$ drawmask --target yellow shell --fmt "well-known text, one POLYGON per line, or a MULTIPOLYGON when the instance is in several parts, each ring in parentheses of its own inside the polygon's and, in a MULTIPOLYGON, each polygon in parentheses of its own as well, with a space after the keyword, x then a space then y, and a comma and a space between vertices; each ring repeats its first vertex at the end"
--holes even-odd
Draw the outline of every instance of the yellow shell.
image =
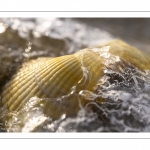
MULTIPOLYGON (((94 88, 99 78, 103 76, 104 61, 106 61, 106 58, 101 57, 99 53, 94 50, 96 49, 84 49, 74 54, 70 55, 63 56, 55 58, 42 58, 25 63, 23 66, 12 79, 12 80, 5 85, 2 95, 2 103, 4 107, 11 111, 18 111, 28 102, 31 97, 36 96, 40 98, 54 98, 65 95, 71 92, 71 88, 75 86, 77 91, 84 90, 94 91, 94 88)), ((139 50, 119 40, 116 40, 104 45, 110 46, 109 52, 114 55, 119 56, 127 61, 131 63, 143 71, 146 69, 150 69, 150 58, 143 53, 139 50)))
POLYGON ((71 88, 74 86, 78 85, 78 89, 83 89, 92 90, 102 72, 102 67, 101 69, 102 65, 100 59, 97 54, 89 50, 82 50, 72 55, 68 55, 55 58, 42 58, 35 60, 32 61, 23 65, 23 66, 13 78, 9 83, 7 83, 3 91, 2 96, 2 102, 5 108, 7 108, 12 111, 17 111, 21 109, 24 105, 31 97, 36 96, 40 98, 54 98, 65 95, 71 92, 71 88), (87 75, 84 75, 86 71, 87 71, 87 75), (88 79, 87 81, 86 76, 89 76, 88 79), (87 69, 83 72, 84 68, 86 68, 87 69))

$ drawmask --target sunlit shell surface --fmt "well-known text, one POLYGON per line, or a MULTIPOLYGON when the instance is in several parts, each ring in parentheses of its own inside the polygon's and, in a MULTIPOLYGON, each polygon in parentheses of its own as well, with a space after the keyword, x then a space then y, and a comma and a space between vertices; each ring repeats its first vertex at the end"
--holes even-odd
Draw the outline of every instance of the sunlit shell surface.
POLYGON ((108 46, 110 46, 109 52, 114 55, 117 56, 118 56, 123 59, 127 61, 128 62, 129 62, 138 68, 144 71, 146 69, 150 70, 150 59, 146 54, 134 47, 120 40, 114 40, 116 41, 111 41, 99 47, 108 46))

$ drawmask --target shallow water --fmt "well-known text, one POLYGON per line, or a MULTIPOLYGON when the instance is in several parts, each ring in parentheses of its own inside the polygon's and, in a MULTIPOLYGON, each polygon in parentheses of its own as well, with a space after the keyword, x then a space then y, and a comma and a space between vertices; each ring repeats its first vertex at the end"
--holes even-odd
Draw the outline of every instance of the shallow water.
MULTIPOLYGON (((1 131, 8 132, 150 132, 150 108, 149 110, 150 103, 150 72, 142 72, 128 62, 119 59, 108 52, 104 52, 101 56, 107 59, 106 64, 111 66, 113 63, 113 67, 103 69, 105 74, 98 82, 96 88, 96 92, 94 93, 84 90, 81 91, 76 95, 73 88, 70 94, 54 99, 40 99, 33 96, 20 112, 8 112, 1 107, 1 113, 0 120, 6 120, 0 122, 1 131), (60 106, 70 107, 73 109, 72 105, 68 103, 69 100, 75 98, 79 103, 80 110, 77 114, 77 116, 67 116, 64 111, 58 119, 54 120, 47 115, 44 108, 52 105, 53 104, 56 109, 60 109, 60 106), (86 98, 89 102, 86 107, 83 107, 81 102, 82 98, 86 98), (98 98, 103 98, 107 100, 100 103, 98 98)), ((20 67, 22 63, 40 56, 48 56, 52 57, 70 54, 87 47, 95 47, 106 41, 117 38, 127 39, 127 33, 120 29, 119 35, 117 30, 115 34, 110 30, 111 28, 107 19, 98 19, 96 24, 92 23, 86 19, 73 19, 43 18, 30 19, 12 18, 2 18, 0 26, 0 71, 0 90, 2 93, 2 88, 11 78, 20 67), (107 24, 107 29, 97 25, 101 22, 102 26, 107 24)), ((130 37, 129 42, 138 47, 143 47, 144 52, 150 56, 150 51, 147 50, 150 46, 147 39, 144 41, 148 36, 141 33, 146 31, 143 28, 140 34, 141 46, 139 43, 139 38, 133 35, 130 37), (135 38, 130 40, 132 36, 135 38)), ((149 24, 149 19, 147 19, 147 24, 149 24)), ((82 69, 86 72, 86 68, 82 69)), ((129 24, 134 24, 134 20, 133 22, 129 24)), ((125 27, 121 24, 123 29, 125 27)), ((135 21, 137 24, 137 19, 135 21)))

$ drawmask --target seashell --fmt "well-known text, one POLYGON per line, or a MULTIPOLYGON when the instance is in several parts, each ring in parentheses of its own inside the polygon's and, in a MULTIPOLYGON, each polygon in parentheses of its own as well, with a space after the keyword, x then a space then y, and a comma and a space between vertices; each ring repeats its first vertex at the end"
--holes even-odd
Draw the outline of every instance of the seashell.
POLYGON ((85 90, 94 91, 97 81, 104 75, 103 68, 110 64, 105 64, 110 58, 100 54, 104 51, 100 49, 104 46, 109 46, 109 52, 114 55, 119 57, 134 65, 143 71, 148 69, 150 71, 150 58, 145 54, 139 50, 119 40, 118 40, 107 43, 99 48, 95 48, 81 50, 71 55, 62 56, 54 58, 41 58, 25 63, 19 71, 14 76, 11 81, 6 84, 2 93, 2 101, 3 107, 11 111, 18 111, 28 102, 30 98, 36 96, 40 98, 56 98, 71 93, 73 87, 76 87, 76 92, 84 89, 85 90))
POLYGON ((42 58, 25 63, 21 69, 18 72, 12 79, 4 88, 2 95, 2 101, 3 107, 8 109, 11 111, 17 111, 21 109, 28 101, 31 97, 36 96, 40 98, 54 98, 62 96, 67 94, 71 92, 71 88, 78 85, 78 90, 85 89, 92 90, 98 79, 102 74, 102 65, 100 59, 96 53, 89 50, 82 50, 72 55, 68 55, 55 58, 42 58))

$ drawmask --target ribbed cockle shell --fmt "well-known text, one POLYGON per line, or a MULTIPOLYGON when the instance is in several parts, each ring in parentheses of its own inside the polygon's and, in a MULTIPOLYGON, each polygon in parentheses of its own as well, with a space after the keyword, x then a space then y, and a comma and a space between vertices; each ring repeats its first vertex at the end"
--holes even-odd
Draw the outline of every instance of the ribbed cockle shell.
POLYGON ((16 111, 20 110, 31 97, 36 96, 40 98, 54 98, 62 96, 67 94, 71 92, 71 88, 78 85, 78 89, 83 89, 92 90, 98 79, 102 73, 102 65, 98 54, 90 50, 82 50, 74 54, 53 58, 40 58, 36 60, 33 60, 29 62, 24 64, 23 66, 18 72, 12 79, 4 88, 2 95, 2 102, 5 108, 7 108, 12 111, 16 111))

